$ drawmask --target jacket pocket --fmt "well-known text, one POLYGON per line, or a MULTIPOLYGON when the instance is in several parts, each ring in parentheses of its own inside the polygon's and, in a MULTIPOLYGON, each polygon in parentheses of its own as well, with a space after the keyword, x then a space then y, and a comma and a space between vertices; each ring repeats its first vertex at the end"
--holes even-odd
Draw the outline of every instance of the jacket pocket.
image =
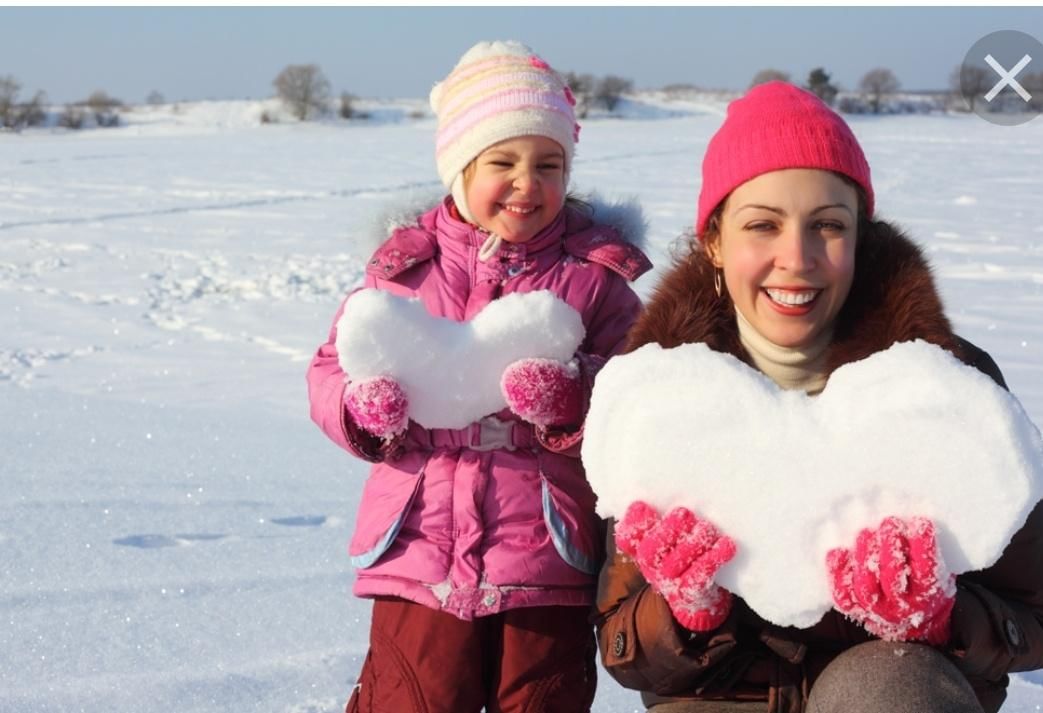
POLYGON ((568 565, 586 574, 596 575, 599 568, 599 544, 593 494, 584 502, 583 494, 590 489, 580 475, 576 480, 582 491, 575 496, 557 484, 554 479, 548 477, 541 464, 540 475, 541 481, 543 518, 556 551, 568 565))
POLYGON ((355 568, 363 569, 373 566, 392 545, 399 533, 411 509, 424 475, 423 460, 413 468, 402 468, 403 463, 399 460, 395 465, 381 464, 375 465, 365 485, 357 514, 355 531, 349 547, 350 561, 355 568))

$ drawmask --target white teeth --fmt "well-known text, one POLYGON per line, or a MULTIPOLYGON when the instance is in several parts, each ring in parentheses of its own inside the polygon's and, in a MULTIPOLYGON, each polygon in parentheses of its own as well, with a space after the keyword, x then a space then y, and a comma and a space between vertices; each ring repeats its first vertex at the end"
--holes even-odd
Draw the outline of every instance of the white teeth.
POLYGON ((780 290, 767 288, 765 291, 773 301, 783 304, 793 306, 797 306, 806 304, 812 301, 818 295, 819 290, 798 291, 780 290))
POLYGON ((532 213, 537 209, 534 207, 525 209, 514 206, 504 205, 504 209, 513 213, 521 215, 526 215, 532 213))

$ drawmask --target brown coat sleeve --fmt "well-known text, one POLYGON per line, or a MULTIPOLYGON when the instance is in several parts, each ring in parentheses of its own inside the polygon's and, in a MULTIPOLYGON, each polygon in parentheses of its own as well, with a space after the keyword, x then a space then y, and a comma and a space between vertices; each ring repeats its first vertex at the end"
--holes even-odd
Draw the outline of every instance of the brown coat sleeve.
POLYGON ((714 681, 720 675, 728 675, 726 660, 737 645, 738 613, 741 607, 735 607, 723 625, 713 632, 698 634, 686 630, 675 621, 663 597, 651 589, 632 561, 615 549, 614 522, 610 520, 607 527, 606 562, 600 574, 596 604, 598 640, 604 667, 624 687, 667 695, 697 691, 714 681))
POLYGON ((953 614, 950 652, 959 667, 966 675, 992 682, 999 681, 1007 672, 1043 669, 1043 503, 1038 503, 997 562, 985 570, 963 574, 958 579, 958 592, 953 614))
MULTIPOLYGON (((968 678, 1001 684, 1006 673, 1043 668, 1043 503, 1037 503, 1020 530, 1016 533, 998 561, 986 570, 961 574, 957 579, 958 591, 954 608, 949 653, 968 678)), ((959 338, 963 360, 988 375, 999 385, 1007 388, 1002 373, 989 354, 967 341, 959 338)))

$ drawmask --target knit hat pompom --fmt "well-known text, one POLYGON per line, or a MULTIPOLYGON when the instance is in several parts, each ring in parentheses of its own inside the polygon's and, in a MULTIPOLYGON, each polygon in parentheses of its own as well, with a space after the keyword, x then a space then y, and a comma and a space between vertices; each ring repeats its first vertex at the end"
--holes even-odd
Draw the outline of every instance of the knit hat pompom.
POLYGON ((875 201, 868 164, 861 147, 847 123, 814 94, 783 81, 773 81, 753 87, 742 97, 729 104, 725 121, 710 140, 702 164, 702 185, 699 198, 696 234, 704 235, 710 217, 722 201, 737 187, 762 174, 781 169, 806 168, 833 171, 848 177, 861 187, 865 193, 867 214, 872 217, 875 201))
POLYGON ((502 141, 528 135, 543 136, 556 142, 563 148, 566 183, 579 131, 574 112, 575 101, 563 78, 524 44, 514 41, 478 42, 465 53, 448 76, 432 88, 429 98, 431 107, 438 119, 436 138, 436 162, 439 175, 445 187, 450 189, 462 214, 470 219, 463 197, 462 170, 486 148, 502 141))

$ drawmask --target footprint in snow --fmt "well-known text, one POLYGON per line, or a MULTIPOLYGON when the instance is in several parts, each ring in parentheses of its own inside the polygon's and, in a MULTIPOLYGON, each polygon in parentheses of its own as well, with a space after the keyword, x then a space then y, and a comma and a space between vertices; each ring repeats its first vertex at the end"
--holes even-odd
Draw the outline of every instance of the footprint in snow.
POLYGON ((317 527, 326 523, 327 517, 323 515, 302 515, 280 518, 274 518, 270 520, 273 524, 290 527, 317 527))
POLYGON ((114 545, 133 547, 141 549, 155 549, 190 545, 202 541, 216 541, 228 536, 223 534, 199 533, 191 533, 189 534, 178 534, 171 536, 156 534, 148 534, 134 535, 113 540, 114 545))

